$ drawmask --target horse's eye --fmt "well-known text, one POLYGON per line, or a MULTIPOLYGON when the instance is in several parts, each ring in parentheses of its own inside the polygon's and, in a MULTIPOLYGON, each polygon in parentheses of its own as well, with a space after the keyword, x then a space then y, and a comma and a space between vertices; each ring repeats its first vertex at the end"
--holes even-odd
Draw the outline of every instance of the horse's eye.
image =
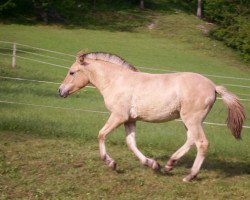
POLYGON ((75 72, 69 72, 70 75, 74 75, 75 72))

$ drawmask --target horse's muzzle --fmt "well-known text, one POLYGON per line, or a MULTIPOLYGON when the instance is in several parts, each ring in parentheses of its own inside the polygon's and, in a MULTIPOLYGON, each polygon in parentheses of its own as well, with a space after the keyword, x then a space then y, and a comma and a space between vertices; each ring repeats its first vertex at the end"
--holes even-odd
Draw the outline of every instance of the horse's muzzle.
POLYGON ((58 90, 58 92, 60 96, 65 98, 69 95, 69 91, 66 89, 64 85, 61 85, 58 90))

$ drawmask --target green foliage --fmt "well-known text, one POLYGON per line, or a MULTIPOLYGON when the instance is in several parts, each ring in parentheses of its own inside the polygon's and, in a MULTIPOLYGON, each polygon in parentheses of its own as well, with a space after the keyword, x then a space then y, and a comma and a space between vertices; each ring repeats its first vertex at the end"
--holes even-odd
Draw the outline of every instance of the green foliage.
POLYGON ((232 23, 234 19, 233 18, 240 15, 244 16, 249 14, 249 8, 250 4, 248 0, 239 0, 241 1, 235 0, 227 0, 229 1, 221 0, 205 0, 204 3, 204 12, 205 16, 207 19, 215 22, 224 25, 232 23))
POLYGON ((204 10, 206 19, 217 23, 219 26, 210 32, 211 36, 217 39, 222 40, 229 46, 238 50, 242 53, 243 57, 246 61, 250 61, 250 22, 249 24, 250 18, 250 4, 248 0, 244 0, 238 1, 230 0, 230 2, 222 0, 205 0, 204 10))
POLYGON ((14 6, 10 7, 6 6, 4 10, 0 11, 0 19, 7 21, 14 21, 20 23, 41 23, 50 24, 57 23, 71 26, 75 26, 75 25, 93 29, 102 29, 126 31, 131 31, 136 28, 144 25, 150 20, 146 13, 139 9, 139 1, 135 0, 126 1, 122 0, 114 1, 116 0, 50 0, 52 1, 44 0, 31 0, 33 1, 25 0, 12 0, 14 6))
POLYGON ((246 61, 250 60, 250 24, 248 23, 250 19, 249 17, 241 17, 241 16, 234 18, 236 22, 227 27, 222 28, 222 27, 212 30, 210 33, 214 38, 225 41, 225 43, 229 46, 234 48, 240 51, 243 55, 243 57, 246 61))
POLYGON ((0 5, 0 13, 4 11, 5 10, 11 9, 11 8, 15 7, 15 2, 14 4, 13 0, 7 0, 5 3, 0 5))

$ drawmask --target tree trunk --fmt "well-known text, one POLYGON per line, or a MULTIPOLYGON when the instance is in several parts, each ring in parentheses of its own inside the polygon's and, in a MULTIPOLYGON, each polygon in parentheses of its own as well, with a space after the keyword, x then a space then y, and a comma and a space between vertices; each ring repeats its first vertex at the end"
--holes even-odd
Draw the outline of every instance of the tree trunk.
POLYGON ((46 11, 42 11, 41 14, 42 19, 45 24, 48 24, 48 15, 46 11))
POLYGON ((36 15, 38 20, 42 20, 45 24, 48 24, 48 17, 46 9, 42 6, 42 3, 34 1, 34 7, 36 15))
POLYGON ((200 20, 202 17, 202 0, 198 0, 197 11, 197 16, 200 20))
POLYGON ((143 9, 144 9, 144 0, 140 0, 140 8, 143 9))
POLYGON ((96 0, 93 0, 93 10, 96 10, 96 0))

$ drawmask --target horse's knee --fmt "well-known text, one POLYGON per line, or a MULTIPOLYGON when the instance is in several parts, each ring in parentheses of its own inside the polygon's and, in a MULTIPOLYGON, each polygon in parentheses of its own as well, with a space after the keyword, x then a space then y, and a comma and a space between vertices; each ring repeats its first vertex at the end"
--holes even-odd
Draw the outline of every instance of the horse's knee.
POLYGON ((199 140, 196 144, 197 144, 197 148, 200 153, 204 155, 207 153, 209 145, 209 143, 207 139, 201 139, 203 140, 199 140))
POLYGON ((106 140, 105 139, 105 135, 100 131, 98 135, 98 138, 99 142, 102 141, 106 140))

